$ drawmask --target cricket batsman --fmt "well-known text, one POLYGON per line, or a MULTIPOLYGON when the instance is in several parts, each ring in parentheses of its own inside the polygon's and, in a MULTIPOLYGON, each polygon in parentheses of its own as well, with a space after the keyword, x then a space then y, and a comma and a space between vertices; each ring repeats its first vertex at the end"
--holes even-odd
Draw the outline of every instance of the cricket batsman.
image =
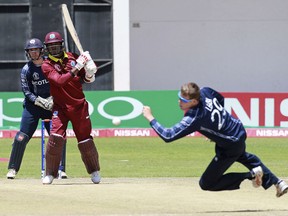
POLYGON ((87 171, 91 176, 92 182, 96 184, 100 183, 100 169, 98 151, 91 135, 92 126, 88 110, 88 104, 85 98, 82 86, 82 82, 91 83, 95 80, 95 75, 97 68, 88 51, 84 52, 79 56, 74 53, 64 51, 64 41, 59 32, 49 32, 45 38, 45 45, 49 55, 42 65, 42 69, 44 74, 49 81, 50 85, 50 91, 54 101, 52 121, 52 127, 46 149, 46 175, 43 179, 43 184, 51 184, 57 175, 58 165, 61 159, 61 149, 62 149, 66 139, 66 133, 68 122, 71 121, 78 143, 78 148, 81 154, 81 157, 87 171))

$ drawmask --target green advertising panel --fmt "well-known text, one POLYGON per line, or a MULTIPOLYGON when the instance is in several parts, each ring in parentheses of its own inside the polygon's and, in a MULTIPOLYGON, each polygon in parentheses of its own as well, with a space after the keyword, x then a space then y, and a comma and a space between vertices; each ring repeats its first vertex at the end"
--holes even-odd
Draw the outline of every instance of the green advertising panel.
MULTIPOLYGON (((124 128, 146 128, 150 127, 148 123, 143 117, 142 112, 143 105, 147 105, 151 107, 154 116, 165 126, 171 126, 180 120, 184 113, 180 109, 178 103, 177 91, 86 91, 85 93, 87 101, 89 102, 89 110, 91 117, 93 128, 113 128, 117 127, 124 128), (121 119, 121 123, 118 127, 112 124, 112 119, 117 116, 121 119)), ((0 129, 12 129, 19 128, 22 114, 22 104, 24 97, 22 92, 11 92, 7 93, 3 92, 0 95, 0 129)))

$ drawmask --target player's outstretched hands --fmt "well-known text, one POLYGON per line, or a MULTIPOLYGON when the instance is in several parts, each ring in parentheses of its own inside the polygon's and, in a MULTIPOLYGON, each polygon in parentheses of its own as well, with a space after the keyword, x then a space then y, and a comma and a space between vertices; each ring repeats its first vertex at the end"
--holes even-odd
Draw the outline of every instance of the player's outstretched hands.
POLYGON ((79 71, 83 68, 88 61, 91 60, 91 57, 88 51, 86 51, 82 53, 76 60, 77 64, 75 66, 79 71))
POLYGON ((152 114, 151 108, 148 106, 143 106, 143 115, 149 122, 153 120, 154 118, 152 114))

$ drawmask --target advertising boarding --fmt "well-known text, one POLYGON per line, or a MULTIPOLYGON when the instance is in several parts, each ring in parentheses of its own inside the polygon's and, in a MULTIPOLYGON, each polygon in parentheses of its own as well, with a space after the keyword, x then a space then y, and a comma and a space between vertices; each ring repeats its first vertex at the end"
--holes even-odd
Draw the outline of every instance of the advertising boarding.
MULTIPOLYGON (((89 103, 89 111, 93 126, 92 136, 155 136, 149 125, 142 115, 142 109, 143 105, 147 105, 151 107, 154 115, 164 126, 169 127, 180 121, 183 115, 183 111, 179 109, 178 102, 177 91, 89 91, 85 92, 86 98, 89 103), (112 124, 112 120, 115 116, 121 119, 121 124, 116 126, 112 124)), ((227 111, 241 120, 247 129, 248 136, 279 137, 288 136, 288 95, 285 93, 230 93, 224 92, 225 100, 225 107, 227 111)), ((0 138, 4 131, 11 133, 19 129, 21 120, 23 96, 23 92, 11 92, 7 93, 3 92, 0 95, 0 138)), ((73 130, 67 132, 73 137, 73 130)), ((191 136, 195 135, 199 134, 192 134, 191 136)))

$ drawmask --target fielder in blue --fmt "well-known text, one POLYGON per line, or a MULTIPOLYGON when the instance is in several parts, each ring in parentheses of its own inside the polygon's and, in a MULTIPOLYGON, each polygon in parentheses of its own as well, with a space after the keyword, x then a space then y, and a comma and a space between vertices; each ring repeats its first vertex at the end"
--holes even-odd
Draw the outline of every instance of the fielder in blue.
POLYGON ((185 113, 181 121, 170 128, 165 128, 155 119, 149 106, 143 106, 143 116, 149 121, 151 126, 158 135, 166 142, 172 142, 196 131, 201 133, 215 143, 215 150, 216 154, 201 177, 199 183, 200 187, 204 190, 212 191, 235 190, 240 188, 240 183, 246 179, 251 180, 254 187, 262 186, 265 190, 274 185, 276 186, 276 196, 279 197, 288 192, 288 184, 275 176, 261 161, 256 155, 246 152, 246 132, 244 127, 240 120, 233 117, 224 109, 224 97, 216 91, 208 87, 201 88, 195 83, 187 83, 182 86, 178 94, 180 107, 185 113), (242 173, 224 173, 234 162, 238 162, 242 164, 251 171, 242 173))
MULTIPOLYGON (((21 85, 25 98, 23 104, 23 109, 21 122, 20 129, 15 136, 10 157, 8 168, 7 179, 14 179, 16 175, 20 168, 26 146, 29 141, 37 128, 40 119, 51 119, 52 115, 53 100, 50 96, 50 90, 49 83, 42 72, 41 67, 43 60, 43 45, 41 41, 37 38, 33 38, 28 40, 25 46, 25 52, 29 62, 22 68, 21 73, 21 85)), ((65 171, 65 159, 66 151, 63 147, 62 160, 62 166, 61 178, 67 178, 65 171)), ((45 127, 48 133, 50 133, 50 122, 45 122, 45 127)))

